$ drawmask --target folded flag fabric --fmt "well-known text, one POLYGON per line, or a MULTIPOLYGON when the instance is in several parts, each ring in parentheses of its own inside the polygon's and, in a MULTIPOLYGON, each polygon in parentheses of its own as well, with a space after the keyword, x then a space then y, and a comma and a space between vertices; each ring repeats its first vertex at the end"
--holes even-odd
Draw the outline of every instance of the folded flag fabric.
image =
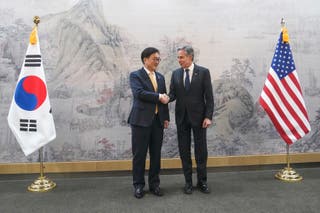
POLYGON ((35 26, 30 35, 30 41, 22 67, 17 83, 10 108, 8 115, 8 122, 9 126, 21 147, 25 155, 29 155, 54 139, 55 139, 56 135, 55 127, 50 104, 45 78, 37 30, 35 26))
POLYGON ((275 127, 285 142, 290 145, 301 138, 308 133, 311 129, 305 103, 303 99, 302 92, 289 43, 289 37, 286 28, 283 28, 279 38, 269 72, 259 100, 261 105, 269 116, 275 127))

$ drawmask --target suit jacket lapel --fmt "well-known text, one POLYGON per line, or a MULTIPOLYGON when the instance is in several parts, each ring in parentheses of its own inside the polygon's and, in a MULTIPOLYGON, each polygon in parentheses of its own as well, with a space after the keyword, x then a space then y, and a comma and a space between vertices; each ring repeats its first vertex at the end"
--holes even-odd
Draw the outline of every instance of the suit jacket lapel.
POLYGON ((184 78, 183 80, 184 71, 182 67, 179 72, 179 77, 178 75, 179 80, 178 78, 179 86, 184 90, 185 90, 184 85, 184 78))
POLYGON ((192 87, 193 82, 195 82, 199 76, 199 71, 197 65, 194 65, 194 68, 191 81, 190 84, 191 89, 192 87))
POLYGON ((147 81, 148 88, 151 90, 149 91, 154 91, 154 89, 151 81, 145 69, 143 67, 140 71, 142 77, 145 81, 146 83, 147 81))
POLYGON ((158 72, 155 71, 157 86, 157 91, 155 92, 159 92, 161 90, 159 89, 162 85, 161 84, 160 77, 158 73, 158 72))

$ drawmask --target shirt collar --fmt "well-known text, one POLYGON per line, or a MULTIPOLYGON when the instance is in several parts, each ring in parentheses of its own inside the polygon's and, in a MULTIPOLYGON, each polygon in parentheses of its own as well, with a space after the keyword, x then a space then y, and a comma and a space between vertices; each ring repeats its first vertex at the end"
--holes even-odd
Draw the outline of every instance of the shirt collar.
MULTIPOLYGON (((151 73, 150 69, 149 71, 144 65, 144 69, 148 75, 151 73)), ((153 73, 155 74, 155 70, 153 73)))
POLYGON ((183 70, 189 69, 189 71, 193 71, 194 67, 194 63, 193 63, 187 68, 183 70))

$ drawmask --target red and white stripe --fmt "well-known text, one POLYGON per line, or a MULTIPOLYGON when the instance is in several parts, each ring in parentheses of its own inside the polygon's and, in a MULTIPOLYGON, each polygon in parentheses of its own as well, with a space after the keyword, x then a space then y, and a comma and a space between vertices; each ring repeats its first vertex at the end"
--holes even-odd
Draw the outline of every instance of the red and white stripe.
POLYGON ((304 101, 302 95, 301 89, 298 77, 296 70, 295 70, 280 80, 278 76, 271 66, 264 86, 264 87, 259 100, 261 105, 267 113, 278 131, 287 144, 291 144, 298 140, 308 133, 311 129, 307 112, 304 101))

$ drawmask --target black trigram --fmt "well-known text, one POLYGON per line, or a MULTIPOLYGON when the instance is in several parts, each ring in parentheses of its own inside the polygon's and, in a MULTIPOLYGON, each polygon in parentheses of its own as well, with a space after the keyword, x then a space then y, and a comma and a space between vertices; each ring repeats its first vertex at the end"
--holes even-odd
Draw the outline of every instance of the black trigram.
POLYGON ((30 119, 20 119, 20 131, 24 131, 35 132, 37 131, 37 120, 32 119, 28 120, 30 119))
POLYGON ((41 55, 26 55, 25 62, 24 66, 27 67, 40 67, 41 65, 41 55))

